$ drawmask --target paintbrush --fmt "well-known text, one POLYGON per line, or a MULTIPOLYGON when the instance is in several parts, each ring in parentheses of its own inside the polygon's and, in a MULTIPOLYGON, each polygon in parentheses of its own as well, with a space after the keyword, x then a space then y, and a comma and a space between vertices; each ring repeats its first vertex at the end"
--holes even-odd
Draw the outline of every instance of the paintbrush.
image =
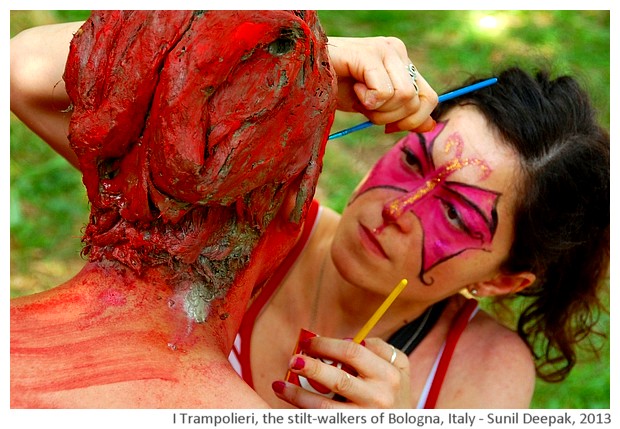
MULTIPOLYGON (((496 78, 490 78, 471 85, 460 88, 441 95, 438 98, 438 103, 446 101, 488 86, 495 84, 499 80, 496 78)), ((347 129, 332 134, 327 138, 330 140, 367 128, 374 125, 370 120, 347 129)))
POLYGON ((407 279, 402 279, 396 286, 380 306, 355 336, 353 339, 353 342, 360 344, 368 334, 387 310, 408 283, 407 279))

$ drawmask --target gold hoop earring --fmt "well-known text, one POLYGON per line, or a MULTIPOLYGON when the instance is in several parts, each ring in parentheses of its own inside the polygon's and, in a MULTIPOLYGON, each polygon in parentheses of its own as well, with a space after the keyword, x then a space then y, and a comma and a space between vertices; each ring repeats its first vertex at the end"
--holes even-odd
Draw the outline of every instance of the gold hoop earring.
POLYGON ((468 299, 478 299, 478 290, 475 288, 470 288, 472 289, 467 288, 463 288, 460 292, 461 295, 468 299))

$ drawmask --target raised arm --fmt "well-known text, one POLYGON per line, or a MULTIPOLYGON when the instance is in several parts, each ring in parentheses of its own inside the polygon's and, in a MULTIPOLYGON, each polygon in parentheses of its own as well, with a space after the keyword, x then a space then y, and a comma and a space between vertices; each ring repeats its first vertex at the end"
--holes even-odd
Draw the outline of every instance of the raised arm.
POLYGON ((26 125, 73 165, 78 166, 77 158, 71 149, 67 137, 70 115, 68 111, 69 101, 62 78, 71 40, 75 31, 81 26, 82 22, 74 22, 30 28, 23 31, 11 39, 10 52, 10 83, 11 87, 10 100, 11 111, 26 125))

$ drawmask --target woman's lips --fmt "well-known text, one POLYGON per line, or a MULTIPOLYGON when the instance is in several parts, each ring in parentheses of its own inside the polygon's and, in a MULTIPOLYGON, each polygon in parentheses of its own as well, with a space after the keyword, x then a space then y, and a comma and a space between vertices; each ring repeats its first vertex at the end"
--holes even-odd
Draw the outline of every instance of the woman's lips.
POLYGON ((359 233, 361 238, 361 242, 364 247, 374 254, 383 257, 381 258, 389 259, 387 255, 378 240, 370 230, 364 226, 360 224, 359 229, 359 233))

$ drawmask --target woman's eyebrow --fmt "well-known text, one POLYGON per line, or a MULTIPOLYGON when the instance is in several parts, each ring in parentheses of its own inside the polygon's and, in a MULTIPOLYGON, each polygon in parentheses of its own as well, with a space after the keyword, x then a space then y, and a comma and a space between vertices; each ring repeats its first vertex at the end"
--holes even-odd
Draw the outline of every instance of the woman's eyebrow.
POLYGON ((444 190, 462 202, 466 207, 471 209, 479 215, 484 221, 486 227, 492 237, 496 230, 498 222, 498 218, 496 206, 501 193, 476 186, 454 181, 445 181, 443 188, 444 190))
POLYGON ((427 137, 423 134, 419 134, 419 144, 422 149, 422 153, 424 157, 426 164, 431 167, 431 171, 435 170, 435 162, 432 152, 433 147, 434 143, 439 136, 444 131, 442 130, 439 134, 429 141, 425 138, 427 137))

